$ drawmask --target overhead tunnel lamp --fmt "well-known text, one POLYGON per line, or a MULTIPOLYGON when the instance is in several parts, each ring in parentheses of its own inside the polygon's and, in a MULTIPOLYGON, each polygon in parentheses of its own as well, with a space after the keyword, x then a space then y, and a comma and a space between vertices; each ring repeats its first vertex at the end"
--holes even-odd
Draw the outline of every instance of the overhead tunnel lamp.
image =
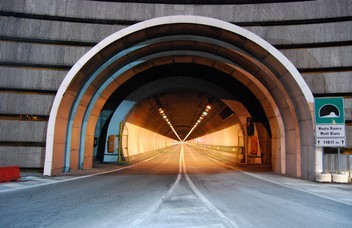
POLYGON ((185 142, 186 140, 189 136, 194 130, 202 121, 208 114, 212 107, 209 105, 208 104, 193 126, 184 139, 182 141, 181 139, 166 115, 164 110, 161 108, 158 109, 160 114, 162 117, 166 122, 174 133, 179 140, 181 142, 185 142))
POLYGON ((211 109, 212 107, 209 105, 207 105, 205 109, 199 117, 197 121, 196 121, 194 125, 184 139, 182 140, 183 142, 186 141, 189 136, 194 130, 201 122, 208 114, 208 113, 211 109))
POLYGON ((165 115, 165 111, 161 108, 157 109, 159 110, 159 112, 163 118, 169 126, 173 132, 179 140, 181 143, 182 141, 178 134, 175 130, 173 126, 169 120, 166 114, 165 115))

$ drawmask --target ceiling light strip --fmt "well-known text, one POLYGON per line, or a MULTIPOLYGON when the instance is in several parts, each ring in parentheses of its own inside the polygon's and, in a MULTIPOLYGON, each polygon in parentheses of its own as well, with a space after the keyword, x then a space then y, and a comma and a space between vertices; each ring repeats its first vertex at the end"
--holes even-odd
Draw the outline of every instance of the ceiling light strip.
POLYGON ((160 114, 164 120, 165 120, 171 129, 179 140, 181 143, 182 141, 178 134, 171 123, 166 115, 164 110, 161 108, 158 109, 160 114))
POLYGON ((193 126, 189 132, 183 140, 182 140, 183 142, 186 141, 189 136, 194 130, 202 121, 208 114, 208 113, 211 109, 211 106, 209 105, 208 104, 202 113, 199 117, 198 119, 193 126))

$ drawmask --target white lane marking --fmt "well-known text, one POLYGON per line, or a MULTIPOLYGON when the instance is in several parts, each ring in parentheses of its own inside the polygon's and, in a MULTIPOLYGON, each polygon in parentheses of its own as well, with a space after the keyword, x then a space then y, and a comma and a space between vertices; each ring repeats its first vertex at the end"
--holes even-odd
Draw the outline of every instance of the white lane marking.
POLYGON ((195 195, 182 195, 180 196, 173 196, 168 199, 171 201, 177 201, 186 200, 186 201, 198 199, 197 198, 195 195))
POLYGON ((326 199, 337 202, 347 205, 351 206, 352 204, 352 203, 344 201, 334 198, 320 194, 307 190, 298 188, 293 186, 275 181, 259 176, 254 174, 243 171, 235 167, 228 165, 217 160, 211 157, 206 155, 209 158, 215 162, 223 166, 231 169, 237 171, 241 172, 245 174, 253 177, 259 179, 276 184, 280 186, 281 186, 292 189, 307 193, 312 195, 326 199))
POLYGON ((209 201, 198 189, 191 180, 187 172, 185 164, 184 155, 184 149, 182 144, 181 150, 182 160, 182 164, 184 172, 185 177, 189 185, 193 191, 206 206, 213 211, 220 217, 223 219, 233 227, 239 227, 238 225, 234 223, 231 219, 226 216, 209 201))
POLYGON ((161 205, 167 198, 171 198, 173 193, 174 193, 175 189, 179 184, 182 177, 182 173, 183 173, 189 186, 190 186, 192 190, 200 200, 204 203, 207 208, 214 212, 226 222, 231 226, 236 228, 239 226, 232 221, 232 220, 227 217, 210 202, 197 188, 191 180, 187 173, 184 156, 184 149, 182 144, 181 149, 179 161, 179 170, 178 175, 176 180, 171 187, 163 196, 163 197, 150 207, 141 215, 132 222, 132 225, 139 225, 143 223, 147 218, 153 215, 153 214, 161 205))
POLYGON ((195 226, 186 227, 189 228, 224 228, 226 227, 222 224, 213 224, 209 225, 211 224, 207 225, 195 226))
MULTIPOLYGON (((76 180, 81 179, 87 178, 100 175, 106 174, 123 170, 127 169, 140 165, 153 159, 170 150, 165 150, 165 151, 158 154, 152 157, 135 164, 128 166, 98 173, 87 175, 76 177, 69 178, 65 179, 56 180, 54 179, 50 179, 52 180, 51 182, 49 181, 42 183, 40 183, 35 185, 31 185, 25 186, 24 184, 22 188, 21 182, 17 183, 19 184, 18 187, 10 189, 2 190, 0 190, 0 194, 2 193, 20 190, 27 189, 44 186, 60 183, 76 180)), ((41 180, 45 180, 44 178, 41 180)))
POLYGON ((241 171, 241 172, 253 177, 269 182, 282 186, 288 188, 296 190, 310 194, 316 196, 333 201, 341 203, 347 205, 352 206, 352 203, 344 201, 334 198, 320 194, 313 192, 312 192, 308 190, 302 189, 289 185, 278 182, 268 179, 264 177, 258 176, 254 174, 243 171, 241 171))
POLYGON ((205 213, 209 211, 209 210, 207 207, 203 206, 198 206, 194 207, 190 207, 174 208, 164 208, 160 210, 159 214, 163 214, 168 215, 172 214, 173 215, 196 214, 205 213))
POLYGON ((181 163, 182 157, 180 153, 179 164, 179 169, 177 177, 175 181, 168 191, 155 203, 151 206, 142 214, 138 217, 133 220, 132 225, 139 225, 142 223, 156 211, 165 200, 174 192, 176 187, 180 182, 182 175, 182 165, 181 163))

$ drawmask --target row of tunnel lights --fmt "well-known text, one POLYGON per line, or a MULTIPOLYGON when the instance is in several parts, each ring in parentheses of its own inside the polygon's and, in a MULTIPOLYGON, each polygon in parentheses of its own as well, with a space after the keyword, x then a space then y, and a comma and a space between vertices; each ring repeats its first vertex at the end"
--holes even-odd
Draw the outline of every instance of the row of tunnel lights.
POLYGON ((179 140, 181 142, 185 142, 186 140, 189 136, 194 130, 202 121, 207 115, 209 111, 210 111, 212 107, 209 105, 208 104, 200 116, 184 139, 182 141, 181 139, 171 123, 167 116, 165 112, 162 108, 159 108, 159 112, 162 116, 164 120, 165 120, 179 140))
POLYGON ((161 108, 159 108, 159 113, 161 114, 163 118, 167 123, 170 127, 171 129, 177 137, 179 140, 179 141, 183 141, 181 139, 175 130, 173 126, 170 121, 166 115, 164 110, 161 108))

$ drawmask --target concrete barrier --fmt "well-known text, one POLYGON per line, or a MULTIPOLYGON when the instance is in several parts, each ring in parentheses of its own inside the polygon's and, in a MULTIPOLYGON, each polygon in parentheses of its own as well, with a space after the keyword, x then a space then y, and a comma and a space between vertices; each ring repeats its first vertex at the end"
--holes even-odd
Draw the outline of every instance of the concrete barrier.
POLYGON ((316 176, 316 181, 319 182, 324 183, 328 183, 332 181, 332 175, 329 173, 318 173, 316 176))
POLYGON ((9 167, 0 167, 0 182, 3 182, 16 181, 20 179, 20 171, 18 166, 13 166, 9 167))
POLYGON ((332 174, 332 182, 337 183, 348 183, 348 181, 349 175, 346 173, 343 173, 339 174, 332 174))

